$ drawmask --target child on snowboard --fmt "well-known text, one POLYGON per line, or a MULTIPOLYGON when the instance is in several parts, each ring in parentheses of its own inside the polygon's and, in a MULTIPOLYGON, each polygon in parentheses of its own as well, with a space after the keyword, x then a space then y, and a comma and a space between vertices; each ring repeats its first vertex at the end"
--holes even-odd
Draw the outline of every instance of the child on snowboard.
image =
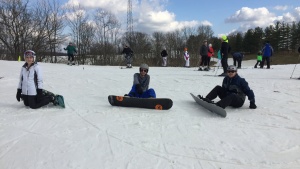
POLYGON ((39 66, 36 61, 36 56, 35 52, 31 50, 27 50, 24 54, 24 60, 27 62, 21 67, 20 79, 17 91, 16 97, 17 101, 23 100, 25 106, 28 106, 33 109, 36 109, 49 104, 51 102, 55 105, 59 104, 58 103, 57 97, 52 93, 45 90, 43 90, 43 79, 41 70, 39 66))
POLYGON ((222 86, 217 85, 214 89, 212 89, 210 93, 204 98, 202 96, 198 95, 199 98, 210 103, 214 103, 211 101, 217 97, 221 98, 219 99, 222 99, 215 104, 220 107, 225 108, 228 106, 236 107, 237 108, 243 106, 243 105, 245 101, 245 96, 247 95, 249 102, 250 100, 250 104, 249 108, 252 109, 256 109, 257 107, 255 104, 255 97, 253 92, 249 87, 247 81, 243 78, 240 77, 237 73, 237 67, 233 65, 227 67, 227 76, 224 77, 223 81, 222 86))
POLYGON ((143 98, 156 98, 156 94, 153 88, 148 89, 149 87, 150 79, 150 75, 148 75, 149 67, 147 64, 141 64, 139 69, 140 73, 136 73, 134 74, 133 85, 131 91, 130 90, 129 94, 125 94, 125 96, 143 98))

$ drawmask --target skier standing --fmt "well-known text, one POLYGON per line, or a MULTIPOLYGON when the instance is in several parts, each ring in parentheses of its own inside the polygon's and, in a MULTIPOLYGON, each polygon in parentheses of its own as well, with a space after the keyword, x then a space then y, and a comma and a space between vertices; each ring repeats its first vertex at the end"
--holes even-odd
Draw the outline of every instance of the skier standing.
POLYGON ((221 57, 222 57, 221 61, 223 69, 223 73, 218 76, 226 76, 226 72, 228 65, 228 53, 230 53, 230 47, 228 43, 228 40, 226 35, 223 35, 221 38, 222 43, 221 44, 221 57))
POLYGON ((238 75, 236 66, 232 65, 227 67, 227 74, 228 74, 223 80, 222 86, 217 85, 214 89, 212 89, 204 99, 202 96, 198 95, 199 98, 210 103, 214 103, 211 101, 217 97, 220 97, 218 98, 222 99, 215 104, 220 107, 225 108, 228 106, 236 107, 237 108, 243 106, 243 105, 245 101, 245 96, 247 95, 249 102, 250 100, 250 104, 249 108, 252 109, 256 109, 254 92, 250 89, 246 80, 238 75))
POLYGON ((257 55, 257 62, 254 67, 254 69, 255 67, 256 69, 258 64, 261 65, 262 59, 262 53, 260 50, 257 55))
POLYGON ((167 58, 168 54, 166 50, 166 48, 164 48, 161 53, 162 59, 162 66, 165 67, 167 66, 167 58))
POLYGON ((132 64, 131 66, 132 62, 133 52, 131 48, 126 45, 125 44, 124 50, 123 48, 122 54, 125 54, 125 59, 127 64, 127 68, 132 68, 132 64))
POLYGON ((76 49, 72 42, 70 42, 68 46, 65 48, 63 49, 66 50, 67 50, 68 60, 68 65, 75 65, 74 57, 74 53, 77 53, 76 49))
POLYGON ((209 43, 208 48, 208 56, 207 60, 208 70, 210 70, 210 63, 211 59, 214 55, 214 50, 211 43, 210 45, 209 43))
POLYGON ((24 54, 24 60, 27 62, 21 67, 20 80, 18 86, 16 97, 17 101, 23 100, 25 106, 29 106, 30 108, 35 109, 39 108, 48 104, 51 102, 55 105, 57 105, 58 104, 56 98, 54 94, 43 90, 43 78, 41 69, 39 65, 35 62, 36 60, 36 56, 35 52, 31 50, 27 50, 24 54))
POLYGON ((125 96, 143 98, 156 98, 156 94, 154 90, 155 89, 150 88, 149 90, 150 77, 149 73, 148 75, 149 67, 147 64, 141 64, 139 70, 140 72, 134 74, 133 85, 131 91, 130 90, 129 94, 125 94, 125 96))
POLYGON ((208 64, 208 53, 207 40, 204 40, 202 45, 200 49, 200 53, 201 61, 199 67, 198 71, 199 70, 201 71, 203 70, 208 71, 207 62, 208 64))
POLYGON ((262 57, 263 55, 262 61, 260 67, 261 68, 265 67, 264 66, 265 60, 267 63, 267 69, 270 69, 270 58, 273 54, 273 49, 269 42, 270 41, 267 41, 263 49, 262 50, 262 57))

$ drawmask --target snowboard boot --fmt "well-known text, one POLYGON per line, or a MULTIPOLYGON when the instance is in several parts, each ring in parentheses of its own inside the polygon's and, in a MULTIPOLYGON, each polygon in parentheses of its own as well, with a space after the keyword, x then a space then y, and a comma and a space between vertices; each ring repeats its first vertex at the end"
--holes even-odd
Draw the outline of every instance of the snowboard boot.
POLYGON ((210 70, 206 67, 205 66, 204 71, 208 71, 210 70))
POLYGON ((72 61, 72 65, 75 65, 75 61, 72 61))
POLYGON ((67 65, 70 65, 70 61, 68 61, 67 65))
POLYGON ((199 67, 198 71, 203 71, 203 68, 201 67, 199 67))

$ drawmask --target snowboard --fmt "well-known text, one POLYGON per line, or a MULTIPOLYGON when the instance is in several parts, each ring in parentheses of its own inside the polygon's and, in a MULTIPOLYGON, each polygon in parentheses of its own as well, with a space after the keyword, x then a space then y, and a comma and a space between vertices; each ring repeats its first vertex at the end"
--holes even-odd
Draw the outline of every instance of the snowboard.
POLYGON ((59 106, 63 108, 65 108, 64 99, 65 98, 61 95, 56 95, 53 93, 49 91, 45 90, 43 90, 43 95, 49 96, 53 96, 55 98, 53 103, 55 107, 56 106, 59 106))
POLYGON ((109 103, 113 106, 130 107, 145 108, 150 109, 163 110, 167 110, 171 108, 173 104, 173 102, 171 99, 167 98, 143 98, 127 97, 123 96, 109 95, 108 98, 109 103))
POLYGON ((226 117, 227 113, 226 113, 225 109, 222 108, 214 104, 210 103, 207 102, 203 100, 198 97, 197 97, 191 93, 190 93, 191 95, 198 104, 214 113, 215 113, 223 117, 226 117))

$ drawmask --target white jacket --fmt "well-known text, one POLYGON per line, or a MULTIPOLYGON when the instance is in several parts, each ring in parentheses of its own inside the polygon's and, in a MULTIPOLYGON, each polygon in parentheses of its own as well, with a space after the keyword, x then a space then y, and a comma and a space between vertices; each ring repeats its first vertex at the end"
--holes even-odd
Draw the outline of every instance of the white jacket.
POLYGON ((22 67, 20 75, 20 79, 18 87, 18 89, 22 89, 22 94, 25 95, 36 95, 37 93, 37 89, 43 89, 43 81, 41 69, 37 63, 34 63, 29 69, 26 62, 22 67))

